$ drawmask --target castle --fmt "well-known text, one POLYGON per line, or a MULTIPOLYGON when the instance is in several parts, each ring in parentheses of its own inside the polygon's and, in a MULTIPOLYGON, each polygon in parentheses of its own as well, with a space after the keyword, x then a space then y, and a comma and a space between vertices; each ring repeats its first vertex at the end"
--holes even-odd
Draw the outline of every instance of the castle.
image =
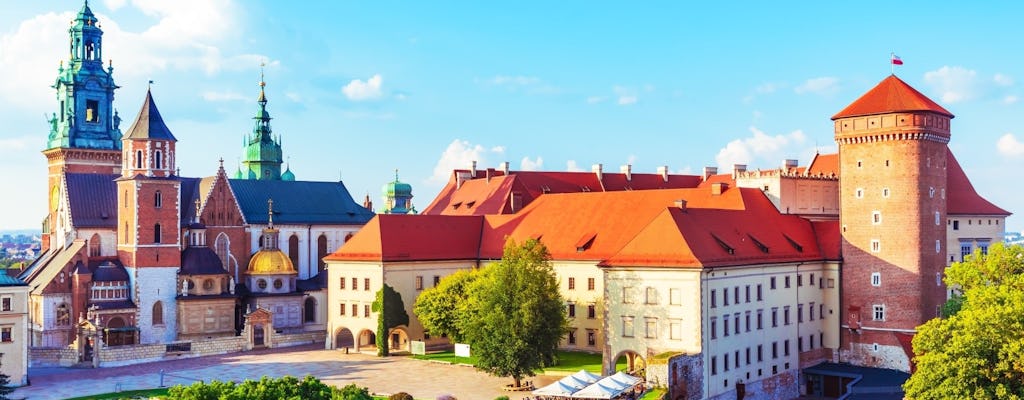
POLYGON ((373 347, 377 318, 368 310, 374 294, 385 283, 401 294, 411 323, 391 330, 386 341, 393 349, 407 349, 410 341, 423 341, 426 348, 448 346, 447 339, 426 332, 411 310, 419 293, 457 270, 481 267, 500 259, 505 240, 538 239, 549 248, 571 327, 560 348, 603 353, 605 373, 613 372, 618 359, 653 384, 669 387, 671 399, 838 397, 857 391, 900 390, 898 384, 883 389, 856 387, 859 367, 872 367, 894 376, 913 370, 911 340, 918 326, 937 315, 948 291, 942 279, 945 266, 1002 239, 1007 212, 979 196, 947 146, 951 136, 952 114, 892 74, 833 117, 838 154, 817 154, 806 167, 787 159, 776 169, 752 170, 737 164, 729 175, 708 166, 701 175, 671 175, 664 166, 655 174, 634 173, 630 164, 611 174, 598 163, 591 172, 510 171, 506 162, 501 168, 454 170, 449 183, 420 216, 378 215, 328 258, 328 347, 373 347))
POLYGON ((231 177, 222 163, 211 177, 181 177, 178 172, 177 138, 164 120, 149 90, 135 119, 122 134, 120 116, 114 106, 113 66, 103 66, 103 32, 86 2, 70 26, 70 60, 61 64, 54 84, 59 110, 51 115, 47 146, 49 206, 43 225, 43 253, 18 276, 29 285, 28 312, 30 358, 33 365, 82 363, 103 366, 161 359, 169 355, 195 355, 322 340, 326 324, 323 256, 343 243, 374 215, 372 211, 355 203, 343 183, 299 181, 287 166, 283 169, 281 138, 272 133, 262 73, 253 130, 246 136, 245 159, 231 177))

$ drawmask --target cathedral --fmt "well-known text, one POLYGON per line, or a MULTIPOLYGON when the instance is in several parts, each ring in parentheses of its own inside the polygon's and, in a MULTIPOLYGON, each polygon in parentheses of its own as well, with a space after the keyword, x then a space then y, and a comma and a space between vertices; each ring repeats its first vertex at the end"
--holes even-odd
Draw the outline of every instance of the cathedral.
POLYGON ((133 122, 122 132, 121 117, 113 105, 115 89, 112 64, 103 65, 103 32, 86 2, 69 28, 69 61, 61 62, 55 84, 58 110, 50 115, 47 145, 49 208, 43 223, 43 252, 19 277, 29 285, 29 347, 35 363, 114 365, 131 361, 94 357, 98 349, 132 345, 166 345, 166 352, 198 351, 193 345, 204 340, 244 337, 248 348, 274 345, 273 335, 304 334, 311 339, 323 334, 327 317, 323 257, 352 237, 375 213, 354 202, 343 182, 300 181, 283 162, 281 135, 273 136, 262 74, 252 132, 246 135, 243 163, 230 175, 222 164, 208 177, 180 177, 175 135, 162 116, 149 89, 133 122))

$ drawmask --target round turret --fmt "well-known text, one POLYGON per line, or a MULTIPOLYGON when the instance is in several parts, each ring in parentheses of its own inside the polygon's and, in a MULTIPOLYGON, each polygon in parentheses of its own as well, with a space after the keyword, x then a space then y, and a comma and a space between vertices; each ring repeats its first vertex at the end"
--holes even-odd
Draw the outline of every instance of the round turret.
POLYGON ((270 250, 265 250, 259 251, 251 257, 248 267, 248 275, 269 275, 292 274, 297 274, 297 272, 288 256, 278 249, 270 250))

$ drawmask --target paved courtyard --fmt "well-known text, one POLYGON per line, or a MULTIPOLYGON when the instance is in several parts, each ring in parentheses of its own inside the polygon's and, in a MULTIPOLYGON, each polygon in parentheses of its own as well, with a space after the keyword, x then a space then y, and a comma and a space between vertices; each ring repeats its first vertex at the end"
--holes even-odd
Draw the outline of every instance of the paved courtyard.
MULTIPOLYGON (((471 367, 435 363, 403 357, 380 358, 365 354, 348 354, 335 350, 323 350, 321 345, 255 351, 143 364, 124 367, 91 369, 50 368, 30 369, 31 385, 16 390, 11 398, 42 399, 61 399, 116 391, 153 388, 160 384, 160 369, 166 371, 164 383, 169 386, 179 384, 190 384, 196 380, 233 380, 257 379, 265 375, 273 377, 312 375, 331 385, 342 386, 352 383, 369 388, 372 393, 387 394, 403 391, 412 394, 415 398, 432 400, 442 394, 451 394, 461 400, 490 400, 505 394, 512 399, 523 399, 529 392, 511 393, 500 390, 503 385, 511 382, 510 378, 497 378, 477 371, 471 367)), ((531 378, 538 387, 552 382, 559 377, 538 376, 531 378)))

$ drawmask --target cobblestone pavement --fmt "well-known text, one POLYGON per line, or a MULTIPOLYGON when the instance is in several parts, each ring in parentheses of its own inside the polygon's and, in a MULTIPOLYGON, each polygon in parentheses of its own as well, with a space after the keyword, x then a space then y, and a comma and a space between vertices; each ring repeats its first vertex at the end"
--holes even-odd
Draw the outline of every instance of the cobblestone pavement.
MULTIPOLYGON (((321 345, 310 345, 150 363, 122 367, 91 369, 49 368, 29 369, 31 385, 19 388, 12 394, 12 398, 39 399, 60 399, 125 390, 146 389, 159 386, 161 369, 165 372, 164 385, 189 384, 198 380, 241 381, 247 379, 258 379, 264 375, 272 377, 312 375, 329 384, 340 387, 352 383, 369 388, 372 393, 387 394, 404 391, 419 399, 431 400, 442 394, 451 394, 461 400, 490 400, 505 394, 512 399, 523 399, 529 392, 503 392, 502 386, 511 382, 511 378, 497 378, 477 371, 471 367, 445 364, 416 360, 403 356, 384 358, 363 354, 348 354, 335 350, 324 350, 321 345)), ((539 387, 555 381, 559 377, 537 376, 530 379, 539 387)))

